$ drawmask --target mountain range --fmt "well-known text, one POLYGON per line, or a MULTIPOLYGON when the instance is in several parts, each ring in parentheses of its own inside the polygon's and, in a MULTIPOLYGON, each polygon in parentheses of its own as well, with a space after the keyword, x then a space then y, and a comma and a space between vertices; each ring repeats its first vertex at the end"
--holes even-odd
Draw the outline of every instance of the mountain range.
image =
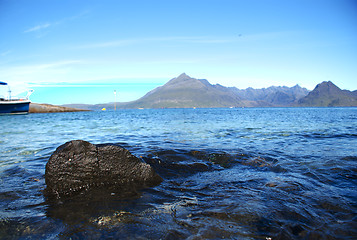
MULTIPOLYGON (((219 84, 212 85, 205 79, 200 79, 192 78, 184 73, 179 76, 172 79, 162 86, 156 88, 137 100, 129 102, 116 103, 117 108, 209 108, 232 107, 318 107, 351 106, 357 106, 357 91, 342 90, 335 85, 331 81, 319 83, 312 92, 297 85, 293 87, 279 86, 280 87, 273 86, 268 88, 256 89, 251 88, 243 89, 239 89, 235 87, 226 87, 219 84)), ((105 104, 88 105, 78 104, 65 105, 68 107, 72 107, 95 110, 104 108, 109 109, 114 109, 114 103, 109 103, 105 104)))

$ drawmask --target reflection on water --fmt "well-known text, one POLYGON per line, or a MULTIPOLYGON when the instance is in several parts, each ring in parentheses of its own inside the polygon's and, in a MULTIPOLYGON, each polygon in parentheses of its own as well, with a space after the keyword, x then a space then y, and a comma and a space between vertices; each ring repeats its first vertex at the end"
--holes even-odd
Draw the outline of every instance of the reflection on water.
POLYGON ((98 238, 197 239, 216 239, 221 238, 246 239, 351 239, 356 236, 357 162, 357 108, 298 108, 277 109, 175 109, 153 110, 122 110, 114 112, 92 112, 49 114, 33 114, 18 116, 0 116, 2 127, 0 145, 0 236, 4 239, 28 238, 39 239, 57 238, 64 239, 98 238), (45 186, 44 177, 45 164, 56 147, 72 139, 81 139, 96 143, 118 143, 154 167, 165 180, 159 186, 139 191, 131 189, 95 189, 69 199, 51 200, 43 196, 45 186))

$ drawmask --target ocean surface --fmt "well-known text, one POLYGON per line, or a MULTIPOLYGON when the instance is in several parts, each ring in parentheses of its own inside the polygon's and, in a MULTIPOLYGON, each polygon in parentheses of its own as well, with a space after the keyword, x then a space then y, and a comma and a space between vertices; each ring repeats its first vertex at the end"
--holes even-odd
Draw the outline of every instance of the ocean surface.
POLYGON ((357 239, 357 108, 244 108, 238 109, 162 109, 16 115, 0 115, 0 239, 274 239, 357 239), (83 196, 51 203, 42 195, 46 186, 44 178, 46 163, 54 150, 65 142, 81 138, 94 144, 109 143, 119 144, 154 167, 164 180, 160 185, 131 194, 108 193, 103 189, 88 193, 83 196))

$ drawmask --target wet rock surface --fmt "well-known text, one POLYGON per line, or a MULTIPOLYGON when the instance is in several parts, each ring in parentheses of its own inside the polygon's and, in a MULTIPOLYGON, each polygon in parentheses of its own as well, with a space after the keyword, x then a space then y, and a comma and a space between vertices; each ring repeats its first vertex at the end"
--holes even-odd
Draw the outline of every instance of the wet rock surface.
POLYGON ((127 150, 117 145, 107 144, 95 145, 85 141, 79 140, 74 140, 59 146, 51 156, 46 165, 45 180, 47 186, 46 190, 46 194, 59 198, 60 197, 66 196, 96 188, 115 189, 125 189, 132 188, 134 193, 138 189, 157 185, 162 182, 162 179, 149 164, 143 162, 138 158, 133 155, 127 150))

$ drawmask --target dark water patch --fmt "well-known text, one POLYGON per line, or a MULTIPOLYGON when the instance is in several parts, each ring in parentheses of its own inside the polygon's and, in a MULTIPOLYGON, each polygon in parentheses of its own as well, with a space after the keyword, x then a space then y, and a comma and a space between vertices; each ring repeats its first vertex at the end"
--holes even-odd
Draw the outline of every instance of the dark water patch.
POLYGON ((199 158, 202 158, 203 153, 196 151, 198 152, 193 153, 189 151, 183 150, 169 150, 155 150, 150 152, 150 154, 145 157, 142 157, 143 160, 153 166, 156 171, 163 177, 172 177, 193 174, 199 172, 211 170, 214 166, 208 162, 204 161, 199 158), (197 155, 197 157, 194 156, 197 155))
POLYGON ((4 215, 20 216, 25 215, 31 215, 32 211, 28 212, 29 205, 34 211, 33 205, 43 202, 42 193, 43 188, 44 190, 44 180, 43 176, 36 171, 32 171, 20 166, 14 166, 4 170, 1 174, 1 179, 0 200, 0 209, 2 209, 4 215), (15 210, 16 214, 12 213, 15 210))
POLYGON ((238 153, 230 153, 222 151, 208 150, 193 150, 171 149, 168 150, 158 149, 156 150, 151 150, 147 156, 140 156, 143 160, 153 166, 161 175, 170 177, 177 176, 194 174, 201 172, 226 169, 227 168, 232 168, 238 164, 269 171, 280 172, 287 171, 280 166, 277 159, 270 157, 266 157, 256 156, 256 154, 238 153))
POLYGON ((17 193, 12 191, 8 191, 6 192, 1 192, 0 195, 0 201, 13 201, 20 198, 20 195, 17 193))
POLYGON ((340 179, 341 184, 343 184, 344 180, 350 181, 355 183, 357 187, 357 167, 348 168, 347 166, 345 167, 341 167, 337 166, 332 168, 331 169, 332 174, 336 176, 337 174, 339 177, 339 181, 340 179))
POLYGON ((302 136, 306 138, 319 139, 337 139, 344 138, 348 139, 352 138, 352 139, 357 137, 357 134, 353 133, 343 133, 337 134, 331 133, 329 132, 325 133, 317 132, 319 133, 302 134, 302 136))
POLYGON ((0 235, 1 239, 45 239, 54 239, 58 233, 63 227, 60 222, 56 222, 42 216, 27 218, 20 217, 5 219, 0 219, 0 235))
POLYGON ((356 166, 357 164, 357 156, 347 156, 340 158, 345 161, 351 161, 353 164, 354 162, 356 166))
POLYGON ((2 177, 10 179, 15 177, 16 178, 20 179, 23 181, 25 181, 26 177, 30 175, 30 172, 24 168, 24 167, 20 165, 21 166, 11 165, 13 166, 9 167, 2 172, 2 177))
POLYGON ((56 199, 58 198, 46 198, 46 204, 47 206, 46 215, 51 218, 60 219, 66 223, 71 225, 78 224, 89 219, 91 217, 113 211, 113 209, 121 209, 130 206, 130 201, 137 199, 141 197, 141 192, 135 187, 128 186, 119 188, 105 186, 102 188, 91 188, 86 191, 76 195, 67 196, 66 198, 56 199))
POLYGON ((217 152, 219 153, 214 153, 208 154, 208 161, 214 163, 212 164, 218 165, 223 168, 228 168, 232 167, 235 163, 236 162, 234 156, 231 155, 227 153, 223 152, 217 152))

